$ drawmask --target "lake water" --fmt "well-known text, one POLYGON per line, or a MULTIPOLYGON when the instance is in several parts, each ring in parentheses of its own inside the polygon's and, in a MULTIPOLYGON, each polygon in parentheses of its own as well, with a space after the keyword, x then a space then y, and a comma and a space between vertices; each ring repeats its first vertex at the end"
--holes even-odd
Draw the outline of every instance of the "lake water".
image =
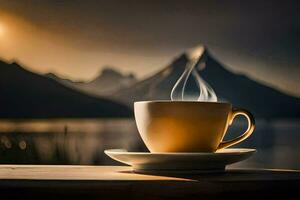
MULTIPOLYGON (((0 120, 0 163, 52 164, 88 164, 107 165, 118 164, 106 156, 103 152, 105 149, 116 148, 124 148, 133 151, 147 151, 139 136, 133 119, 56 119, 50 120, 0 120)), ((300 120, 283 120, 270 121, 262 120, 257 120, 257 127, 253 135, 247 140, 236 147, 243 147, 256 148, 258 151, 254 156, 246 161, 235 164, 234 167, 254 167, 281 168, 300 169, 300 120)), ((225 139, 234 137, 243 131, 246 125, 242 122, 239 122, 230 128, 229 133, 225 139)))

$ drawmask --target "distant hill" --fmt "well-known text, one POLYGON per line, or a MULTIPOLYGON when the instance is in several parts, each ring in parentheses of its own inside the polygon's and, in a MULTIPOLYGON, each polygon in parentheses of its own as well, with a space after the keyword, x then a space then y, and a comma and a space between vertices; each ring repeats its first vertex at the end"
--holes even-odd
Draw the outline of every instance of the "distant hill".
POLYGON ((67 86, 86 93, 90 94, 94 96, 108 96, 117 91, 122 87, 126 87, 136 82, 137 81, 134 75, 132 74, 125 75, 116 70, 115 70, 111 67, 107 66, 102 70, 96 78, 91 81, 87 82, 77 82, 67 79, 62 78, 57 75, 53 73, 49 73, 44 76, 46 76, 55 80, 67 86))
MULTIPOLYGON (((230 102, 235 106, 248 109, 255 114, 256 117, 271 118, 300 118, 300 99, 295 97, 290 96, 268 86, 251 79, 244 75, 231 72, 212 56, 206 48, 202 55, 204 61, 203 66, 199 66, 197 69, 203 79, 207 81, 217 94, 218 98, 230 102)), ((171 64, 152 76, 144 80, 138 82, 128 87, 123 88, 113 94, 114 98, 124 100, 128 105, 132 105, 134 101, 147 100, 155 100, 159 99, 164 100, 170 100, 170 94, 174 85, 184 70, 189 59, 186 53, 185 53, 175 59, 171 64)))
POLYGON ((0 118, 35 118, 86 117, 132 117, 132 111, 127 106, 105 99, 92 97, 71 89, 51 79, 31 72, 26 70, 16 63, 10 64, 0 61, 0 106, 0 118))

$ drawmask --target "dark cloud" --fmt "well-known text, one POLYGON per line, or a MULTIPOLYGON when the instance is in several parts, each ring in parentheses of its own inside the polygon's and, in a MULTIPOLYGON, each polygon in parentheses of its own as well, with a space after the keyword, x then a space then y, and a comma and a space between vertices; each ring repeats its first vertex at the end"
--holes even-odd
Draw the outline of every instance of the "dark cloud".
MULTIPOLYGON (((27 0, 25 1, 8 0, 1 2, 1 6, 27 19, 38 26, 58 34, 66 35, 70 38, 81 38, 72 42, 89 47, 97 46, 98 42, 103 44, 111 45, 111 43, 122 44, 129 46, 146 46, 155 48, 155 44, 159 44, 163 47, 169 48, 173 46, 190 46, 201 40, 208 43, 221 43, 221 46, 244 46, 248 49, 262 51, 260 48, 277 48, 282 49, 282 45, 288 48, 295 43, 289 40, 298 40, 297 33, 299 26, 298 13, 299 3, 288 2, 280 3, 277 1, 252 1, 247 3, 239 1, 159 1, 82 1, 78 0, 68 1, 52 1, 27 0)), ((300 50, 296 48, 290 48, 294 51, 300 50)))

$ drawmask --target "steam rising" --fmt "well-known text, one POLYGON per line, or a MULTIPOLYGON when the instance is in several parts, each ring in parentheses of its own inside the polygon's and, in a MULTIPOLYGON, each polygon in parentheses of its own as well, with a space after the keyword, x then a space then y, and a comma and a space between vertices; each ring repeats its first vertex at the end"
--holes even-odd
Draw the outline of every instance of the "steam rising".
POLYGON ((198 73, 197 68, 197 66, 205 65, 204 50, 205 52, 204 46, 200 46, 190 50, 187 55, 189 60, 182 75, 180 77, 175 84, 171 92, 171 100, 174 101, 204 101, 215 102, 217 101, 217 97, 214 91, 209 85, 209 84, 202 79, 198 73), (199 90, 199 92, 197 96, 195 98, 195 94, 188 94, 187 88, 187 84, 190 78, 194 78, 193 79, 197 86, 199 90))

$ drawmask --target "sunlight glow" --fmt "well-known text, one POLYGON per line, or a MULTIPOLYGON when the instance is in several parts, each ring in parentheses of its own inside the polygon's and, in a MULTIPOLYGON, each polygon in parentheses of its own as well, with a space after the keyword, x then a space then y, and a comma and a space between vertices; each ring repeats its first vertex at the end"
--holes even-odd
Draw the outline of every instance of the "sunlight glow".
POLYGON ((5 32, 5 30, 4 25, 0 23, 0 36, 3 36, 5 32))

